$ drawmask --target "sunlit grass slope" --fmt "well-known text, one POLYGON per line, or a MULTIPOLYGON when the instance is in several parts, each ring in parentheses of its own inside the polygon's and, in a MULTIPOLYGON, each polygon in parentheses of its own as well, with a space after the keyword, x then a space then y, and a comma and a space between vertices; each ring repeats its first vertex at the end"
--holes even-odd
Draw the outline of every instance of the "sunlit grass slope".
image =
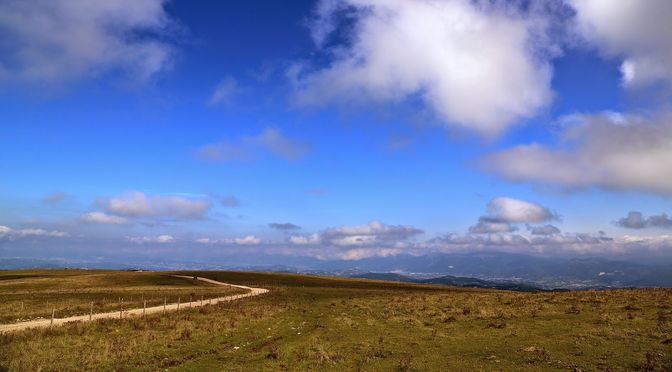
MULTIPOLYGON (((662 289, 540 293, 521 293, 282 274, 226 272, 190 272, 186 275, 198 275, 221 281, 272 289, 268 294, 235 302, 164 315, 69 325, 51 330, 30 331, 0 336, 0 365, 11 370, 204 370, 366 370, 370 371, 389 370, 486 370, 522 371, 555 370, 672 370, 672 291, 662 289)), ((49 273, 59 278, 58 270, 49 273)))

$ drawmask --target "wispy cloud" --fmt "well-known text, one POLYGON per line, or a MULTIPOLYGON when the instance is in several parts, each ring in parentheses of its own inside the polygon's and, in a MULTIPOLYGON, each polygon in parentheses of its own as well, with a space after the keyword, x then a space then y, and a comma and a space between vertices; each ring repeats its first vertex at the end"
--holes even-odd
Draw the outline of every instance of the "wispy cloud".
POLYGON ((130 222, 128 218, 119 216, 111 215, 107 214, 103 212, 89 212, 81 216, 81 220, 88 223, 105 224, 120 225, 127 224, 130 222))
POLYGON ((43 198, 43 202, 52 204, 54 203, 58 203, 65 200, 68 196, 68 194, 64 192, 60 191, 56 192, 54 192, 47 195, 43 198))
POLYGON ((322 196, 326 194, 327 192, 327 190, 323 188, 312 188, 312 189, 305 190, 306 194, 316 196, 322 196))
POLYGON ((261 239, 253 235, 247 235, 242 237, 228 238, 219 239, 209 238, 202 238, 196 239, 196 243, 207 244, 232 245, 259 245, 262 241, 261 239))
POLYGON ((0 2, 0 31, 3 35, 3 52, 0 56, 0 83, 22 81, 45 83, 56 83, 121 71, 128 73, 135 80, 146 81, 170 65, 175 48, 165 40, 173 33, 175 25, 164 9, 165 0, 127 0, 83 2, 79 1, 19 1, 11 0, 0 2))
POLYGON ((226 77, 219 82, 215 88, 208 101, 208 106, 214 106, 222 104, 227 104, 231 103, 234 98, 239 94, 241 89, 237 81, 232 77, 226 77))
POLYGON ((165 235, 149 236, 145 236, 127 237, 127 240, 133 243, 141 244, 146 243, 159 243, 161 244, 166 243, 170 243, 175 242, 175 238, 173 236, 164 234, 165 235))
POLYGON ((237 197, 233 196, 225 196, 220 199, 220 201, 223 206, 230 207, 237 207, 241 205, 240 201, 237 197))
POLYGON ((203 146, 196 151, 196 155, 199 159, 213 161, 243 161, 255 159, 262 152, 269 152, 290 161, 294 161, 303 157, 310 151, 311 147, 307 142, 287 137, 281 133, 278 129, 272 128, 266 128, 259 134, 252 136, 241 137, 235 141, 224 141, 217 143, 203 146))
POLYGON ((273 229, 284 231, 300 230, 302 228, 301 227, 292 223, 269 223, 268 226, 273 229))

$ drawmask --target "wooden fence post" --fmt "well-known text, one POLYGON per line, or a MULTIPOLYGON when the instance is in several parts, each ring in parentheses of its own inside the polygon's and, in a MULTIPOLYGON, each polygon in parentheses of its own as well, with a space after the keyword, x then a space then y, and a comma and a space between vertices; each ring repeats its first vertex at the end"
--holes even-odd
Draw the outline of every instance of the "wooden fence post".
POLYGON ((53 325, 55 313, 55 308, 52 308, 52 312, 51 316, 50 327, 50 329, 53 325))
POLYGON ((200 302, 200 306, 203 306, 203 296, 202 294, 200 302))
POLYGON ((120 319, 124 318, 123 317, 123 312, 122 301, 120 297, 119 299, 119 305, 120 319))
POLYGON ((166 310, 166 306, 167 300, 165 296, 164 297, 163 313, 165 314, 166 310))
POLYGON ((143 299, 143 317, 145 316, 146 308, 146 300, 143 299))

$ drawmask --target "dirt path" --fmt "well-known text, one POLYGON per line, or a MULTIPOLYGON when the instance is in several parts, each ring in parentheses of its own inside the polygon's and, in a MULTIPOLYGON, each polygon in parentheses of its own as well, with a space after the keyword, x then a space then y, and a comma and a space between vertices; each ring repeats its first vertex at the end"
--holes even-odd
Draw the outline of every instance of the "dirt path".
MULTIPOLYGON (((67 317, 68 318, 54 318, 52 323, 51 319, 43 319, 10 324, 0 325, 0 333, 24 330, 30 328, 42 328, 61 325, 71 322, 83 322, 101 319, 116 319, 139 315, 159 313, 166 311, 175 311, 179 309, 204 306, 217 303, 233 301, 243 298, 256 296, 267 293, 268 289, 250 287, 219 282, 211 279, 200 277, 196 277, 197 279, 211 284, 227 286, 248 290, 248 293, 241 294, 209 299, 208 300, 179 303, 175 303, 157 306, 124 310, 120 313, 119 311, 67 317)), ((193 280, 194 276, 171 275, 174 277, 193 280)))

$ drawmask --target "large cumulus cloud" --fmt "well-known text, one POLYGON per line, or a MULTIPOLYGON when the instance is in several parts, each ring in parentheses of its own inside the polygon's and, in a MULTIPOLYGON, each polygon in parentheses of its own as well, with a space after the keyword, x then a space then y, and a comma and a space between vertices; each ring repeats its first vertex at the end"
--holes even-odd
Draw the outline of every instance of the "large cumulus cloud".
POLYGON ((346 44, 328 50, 328 65, 317 68, 296 64, 289 72, 295 85, 295 103, 307 106, 321 105, 330 102, 397 102, 417 97, 448 125, 472 129, 486 136, 494 136, 523 119, 533 115, 551 100, 549 54, 551 44, 546 34, 547 20, 531 6, 525 11, 517 4, 497 1, 437 0, 406 1, 402 0, 325 0, 318 5, 317 19, 313 24, 312 34, 319 46, 326 45, 339 25, 339 14, 346 14, 346 30, 340 33, 349 36, 346 44))

